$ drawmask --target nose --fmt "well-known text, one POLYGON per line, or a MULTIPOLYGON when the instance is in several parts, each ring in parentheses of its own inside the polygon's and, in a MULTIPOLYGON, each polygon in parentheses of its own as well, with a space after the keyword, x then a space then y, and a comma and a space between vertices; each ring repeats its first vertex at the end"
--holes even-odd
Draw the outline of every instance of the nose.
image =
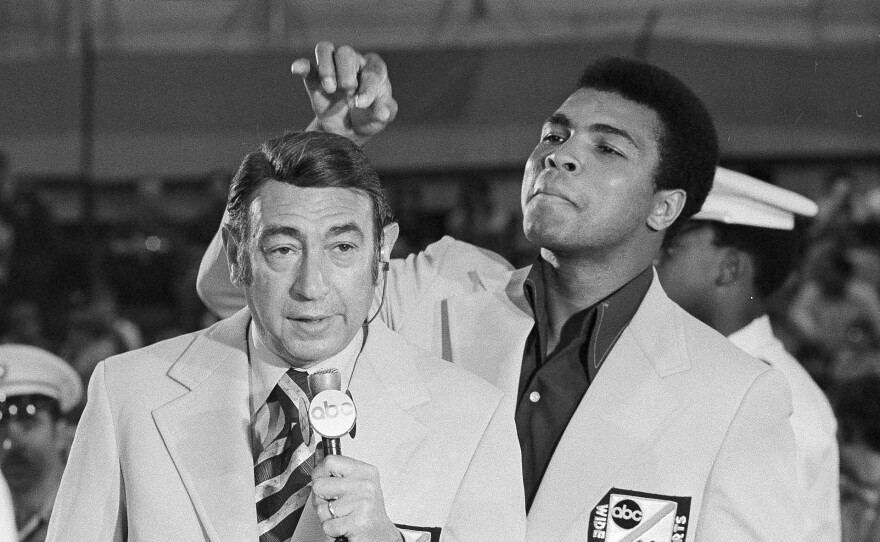
POLYGON ((544 159, 544 167, 548 169, 560 169, 570 173, 576 173, 580 171, 581 167, 579 162, 569 153, 560 149, 548 154, 544 159))
POLYGON ((293 288, 294 297, 303 300, 313 300, 320 299, 328 293, 329 289, 325 277, 326 270, 325 267, 326 263, 322 253, 317 254, 310 252, 305 252, 298 270, 298 275, 294 283, 293 288))

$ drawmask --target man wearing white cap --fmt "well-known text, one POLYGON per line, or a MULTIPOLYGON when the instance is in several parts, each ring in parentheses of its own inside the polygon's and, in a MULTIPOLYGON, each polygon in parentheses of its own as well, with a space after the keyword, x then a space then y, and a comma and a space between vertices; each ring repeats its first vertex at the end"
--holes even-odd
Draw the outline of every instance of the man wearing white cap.
POLYGON ((70 432, 63 417, 79 404, 82 397, 82 385, 77 373, 62 359, 40 348, 24 345, 1 345, 0 350, 0 468, 11 489, 19 542, 35 542, 44 541, 49 518, 65 465, 70 442, 70 432))
POLYGON ((741 349, 771 365, 784 374, 792 390, 793 412, 791 419, 797 450, 797 474, 802 503, 804 526, 803 541, 840 541, 838 450, 836 439, 836 421, 827 399, 806 371, 784 348, 773 332, 765 307, 765 300, 782 285, 797 263, 798 238, 794 231, 795 215, 810 217, 817 213, 817 204, 803 196, 734 171, 718 168, 712 188, 702 208, 678 234, 667 240, 658 269, 662 284, 671 298, 692 314, 726 336, 741 349))

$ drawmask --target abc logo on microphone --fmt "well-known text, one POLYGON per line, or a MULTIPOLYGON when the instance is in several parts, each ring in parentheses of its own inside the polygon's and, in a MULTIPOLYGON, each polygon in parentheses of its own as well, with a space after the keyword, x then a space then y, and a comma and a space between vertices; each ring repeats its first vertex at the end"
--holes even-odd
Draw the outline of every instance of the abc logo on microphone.
POLYGON ((350 397, 342 391, 333 389, 323 391, 314 396, 309 407, 309 420, 313 429, 324 438, 339 438, 349 433, 354 426, 357 416, 356 408, 350 397))

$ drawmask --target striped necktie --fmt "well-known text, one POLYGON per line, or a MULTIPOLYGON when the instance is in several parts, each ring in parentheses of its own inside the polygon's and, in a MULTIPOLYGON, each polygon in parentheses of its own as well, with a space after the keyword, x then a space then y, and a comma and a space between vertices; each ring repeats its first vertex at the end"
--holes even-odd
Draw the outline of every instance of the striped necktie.
POLYGON ((309 390, 307 382, 308 375, 304 372, 290 369, 282 377, 271 393, 266 403, 256 414, 255 425, 264 424, 268 427, 267 435, 272 437, 264 446, 255 464, 256 503, 260 542, 284 542, 291 538, 310 494, 311 474, 315 464, 314 452, 303 439, 300 421, 309 422, 300 414, 306 414, 310 397, 305 390, 309 390))

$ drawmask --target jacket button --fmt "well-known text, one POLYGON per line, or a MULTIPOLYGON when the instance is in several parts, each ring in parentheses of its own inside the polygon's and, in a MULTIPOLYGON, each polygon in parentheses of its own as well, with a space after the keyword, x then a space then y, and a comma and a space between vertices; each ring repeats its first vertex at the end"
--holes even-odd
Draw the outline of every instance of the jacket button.
POLYGON ((540 400, 541 396, 539 392, 537 391, 532 391, 529 396, 529 398, 531 402, 536 403, 540 400))

